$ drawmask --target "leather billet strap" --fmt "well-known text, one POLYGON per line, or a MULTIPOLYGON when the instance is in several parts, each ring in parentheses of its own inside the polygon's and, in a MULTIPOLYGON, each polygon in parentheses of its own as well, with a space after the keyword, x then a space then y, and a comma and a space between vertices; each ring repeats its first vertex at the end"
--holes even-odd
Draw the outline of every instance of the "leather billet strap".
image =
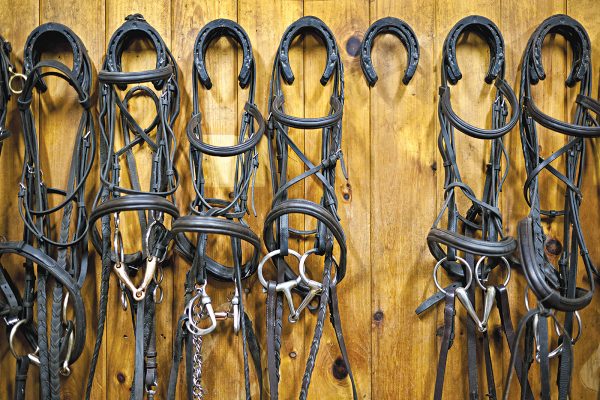
POLYGON ((434 389, 434 400, 442 400, 444 381, 448 352, 453 343, 455 330, 454 329, 455 307, 455 287, 449 286, 446 290, 445 296, 444 317, 444 327, 439 356, 436 379, 434 389))
POLYGON ((73 331, 74 335, 73 348, 70 355, 69 364, 73 363, 78 359, 82 352, 85 344, 86 330, 86 318, 83 300, 77 283, 67 271, 57 265, 57 262, 40 250, 30 245, 23 242, 0 242, 0 255, 7 254, 16 254, 33 263, 44 270, 66 289, 69 294, 69 301, 72 306, 74 314, 75 326, 73 331))
POLYGON ((361 45, 360 55, 361 59, 361 67, 364 75, 370 87, 375 85, 378 79, 378 76, 374 68, 371 54, 374 43, 377 36, 388 33, 396 36, 404 46, 408 54, 408 60, 407 65, 404 71, 404 75, 402 80, 403 84, 407 85, 415 74, 419 60, 419 46, 417 38, 413 30, 406 22, 394 17, 384 17, 374 22, 367 30, 364 35, 361 45))

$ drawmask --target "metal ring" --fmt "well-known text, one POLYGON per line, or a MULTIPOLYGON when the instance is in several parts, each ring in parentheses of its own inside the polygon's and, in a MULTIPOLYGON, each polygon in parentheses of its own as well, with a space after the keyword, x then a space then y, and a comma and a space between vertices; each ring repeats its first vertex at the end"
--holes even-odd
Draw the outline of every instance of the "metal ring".
POLYGON ((157 284, 154 289, 153 292, 153 297, 155 304, 160 304, 163 302, 164 296, 164 292, 161 286, 157 284), (161 295, 157 296, 157 294, 158 293, 161 295))
MULTIPOLYGON (((460 257, 456 256, 455 258, 462 264, 466 267, 467 277, 467 283, 464 288, 466 290, 472 285, 473 274, 470 266, 466 260, 460 257)), ((438 261, 435 266, 433 270, 433 277, 434 283, 437 289, 444 294, 448 294, 440 285, 437 279, 437 271, 443 262, 447 260, 447 257, 444 257, 438 261)))
POLYGON ((26 75, 21 73, 17 73, 11 68, 9 68, 9 69, 11 76, 9 79, 8 86, 10 90, 13 94, 18 95, 22 93, 24 87, 27 80, 27 76, 26 75), (20 90, 15 90, 14 86, 13 88, 13 83, 15 79, 19 79, 22 81, 22 85, 20 90))
MULTIPOLYGON (((17 359, 18 359, 23 356, 18 356, 14 348, 14 338, 19 327, 29 321, 26 319, 20 319, 11 329, 9 335, 9 348, 12 355, 17 359)), ((34 355, 38 353, 39 351, 39 347, 32 353, 28 353, 28 355, 34 355)))
POLYGON ((305 271, 306 266, 305 262, 310 255, 315 253, 319 250, 316 247, 305 252, 300 259, 299 266, 299 275, 304 283, 311 289, 322 290, 322 283, 308 278, 306 275, 306 269, 305 271))
POLYGON ((62 314, 62 322, 65 323, 66 323, 67 319, 67 311, 69 296, 69 292, 66 292, 66 293, 63 299, 62 314))
MULTIPOLYGON (((578 327, 577 335, 573 338, 571 340, 572 345, 574 345, 579 339, 581 335, 582 331, 582 321, 580 315, 578 311, 574 311, 574 312, 578 327)), ((553 318, 555 330, 558 336, 562 335, 561 331, 564 331, 564 327, 559 324, 556 318, 553 318)))
POLYGON ((124 263, 125 257, 123 240, 119 228, 117 228, 116 227, 113 241, 113 245, 115 250, 115 254, 118 255, 120 263, 124 263))
MULTIPOLYGON (((479 270, 483 261, 484 260, 488 258, 488 256, 482 256, 477 262, 475 266, 474 274, 475 276, 475 280, 477 284, 484 292, 487 291, 487 287, 484 286, 481 282, 479 278, 479 270)), ((507 286, 510 280, 511 274, 511 270, 510 265, 508 261, 504 256, 498 257, 503 261, 505 266, 507 270, 507 276, 503 286, 507 286)))
POLYGON ((163 282, 164 278, 164 271, 161 265, 158 265, 153 278, 154 281, 157 286, 161 284, 163 282))
MULTIPOLYGON (((281 249, 277 249, 270 252, 266 255, 262 259, 259 264, 257 270, 258 277, 261 284, 266 290, 268 284, 266 280, 263 275, 263 268, 265 263, 271 258, 281 253, 281 249)), ((294 250, 288 248, 288 253, 294 256, 299 260, 301 260, 302 256, 294 250)))

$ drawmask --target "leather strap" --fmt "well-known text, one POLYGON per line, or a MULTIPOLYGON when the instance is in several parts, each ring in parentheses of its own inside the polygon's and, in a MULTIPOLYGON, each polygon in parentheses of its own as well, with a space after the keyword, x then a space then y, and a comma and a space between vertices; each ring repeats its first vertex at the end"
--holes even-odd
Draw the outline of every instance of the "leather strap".
POLYGON ((453 287, 446 288, 444 314, 444 329, 440 348, 434 392, 434 400, 442 400, 444 379, 448 353, 454 339, 454 327, 455 305, 455 288, 453 287))

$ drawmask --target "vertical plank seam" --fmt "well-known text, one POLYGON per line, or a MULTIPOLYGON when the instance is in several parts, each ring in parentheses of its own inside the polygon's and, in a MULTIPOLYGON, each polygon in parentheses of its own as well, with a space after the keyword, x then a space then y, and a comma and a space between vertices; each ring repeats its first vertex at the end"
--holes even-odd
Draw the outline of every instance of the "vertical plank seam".
MULTIPOLYGON (((369 237, 369 277, 370 281, 369 288, 370 307, 368 312, 370 325, 373 327, 371 320, 375 309, 374 298, 373 294, 374 284, 372 267, 374 258, 372 248, 372 241, 373 237, 372 233, 373 221, 373 189, 374 184, 373 177, 373 132, 372 115, 373 111, 372 94, 371 86, 367 84, 369 96, 369 116, 368 120, 369 128, 369 186, 370 190, 368 207, 369 213, 369 229, 367 230, 369 237)), ((369 391, 370 399, 373 399, 374 366, 373 362, 374 354, 374 334, 375 330, 373 328, 369 330, 370 334, 370 353, 368 357, 370 368, 369 391)), ((374 17, 372 7, 376 8, 377 0, 374 0, 369 8, 369 16, 368 20, 370 25, 374 17)))
MULTIPOLYGON (((438 177, 437 154, 436 150, 437 146, 436 136, 439 128, 439 121, 436 114, 437 110, 436 106, 437 96, 435 90, 437 83, 437 76, 436 72, 438 45, 437 46, 438 28, 438 21, 437 17, 438 11, 438 5, 437 1, 433 1, 433 17, 432 58, 431 62, 433 82, 433 95, 430 100, 431 102, 431 112, 434 117, 433 134, 431 139, 432 147, 432 163, 437 166, 434 172, 433 184, 434 184, 435 207, 436 213, 440 203, 439 200, 438 177)), ((432 319, 432 325, 433 332, 437 332, 437 328, 439 313, 435 312, 432 319)), ((433 337, 433 343, 432 343, 434 352, 437 356, 436 350, 438 350, 437 345, 437 333, 433 337)))
MULTIPOLYGON (((107 387, 108 383, 108 370, 106 367, 106 363, 108 351, 107 341, 104 339, 102 346, 101 352, 103 356, 103 361, 105 366, 103 369, 103 375, 101 379, 103 386, 103 396, 105 400, 109 400, 108 397, 108 391, 107 387)), ((98 71, 102 66, 102 58, 104 54, 106 54, 107 45, 108 23, 108 0, 104 0, 104 16, 105 26, 103 38, 104 49, 103 54, 100 58, 101 65, 95 69, 98 71)), ((98 261, 100 262, 100 270, 102 270, 102 262, 100 257, 98 261)), ((98 128, 98 134, 100 134, 100 130, 98 128)), ((108 318, 105 322, 105 325, 108 321, 108 318)), ((99 175, 101 172, 99 169, 99 175)), ((98 97, 100 94, 98 92, 98 97)), ((97 88, 100 90, 100 87, 97 88)))

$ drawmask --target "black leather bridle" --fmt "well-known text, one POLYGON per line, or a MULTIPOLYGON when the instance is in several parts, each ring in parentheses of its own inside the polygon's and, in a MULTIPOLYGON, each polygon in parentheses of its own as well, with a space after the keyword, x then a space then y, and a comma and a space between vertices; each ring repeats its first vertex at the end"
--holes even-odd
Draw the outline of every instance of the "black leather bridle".
POLYGON ((440 127, 438 147, 443 160, 445 177, 444 186, 444 203, 427 237, 429 249, 438 262, 434 269, 434 281, 440 291, 424 302, 415 312, 419 314, 445 299, 444 328, 434 392, 434 399, 442 399, 447 356, 454 338, 455 295, 467 309, 467 346, 469 399, 479 399, 478 376, 478 350, 476 328, 482 334, 487 384, 487 397, 496 398, 495 383, 489 345, 487 322, 495 300, 500 314, 502 326, 509 344, 514 337, 506 288, 510 275, 510 264, 508 260, 518 245, 513 238, 505 235, 503 231, 502 215, 499 209, 499 195, 508 172, 508 157, 502 138, 516 125, 519 115, 518 102, 513 90, 504 79, 505 49, 503 38, 497 26, 487 18, 479 16, 469 16, 459 21, 448 33, 443 46, 441 82, 438 112, 440 127), (457 62, 456 49, 460 37, 472 32, 485 40, 490 48, 490 63, 485 82, 496 86, 496 94, 492 107, 492 129, 476 127, 464 121, 453 111, 449 87, 463 78, 457 62), (489 158, 487 163, 482 197, 478 198, 476 194, 462 179, 457 161, 455 129, 473 138, 491 141, 489 158), (495 267, 507 268, 508 276, 504 283, 496 286, 485 283, 495 267), (436 273, 440 266, 444 268, 455 281, 444 289, 437 282, 436 273), (475 282, 482 290, 484 315, 480 320, 475 310, 475 282), (461 193, 471 202, 468 210, 463 216, 458 207, 457 193, 461 193), (445 228, 438 227, 446 214, 447 220, 445 228), (508 102, 512 115, 508 118, 509 111, 508 102))
POLYGON ((12 45, 1 36, 0 37, 0 154, 2 149, 2 142, 9 137, 10 137, 11 133, 6 127, 6 119, 8 111, 8 104, 12 92, 19 94, 19 89, 15 90, 12 83, 15 78, 18 77, 22 79, 26 77, 22 74, 17 74, 15 69, 10 59, 10 54, 12 50, 12 45))
POLYGON ((158 32, 139 13, 125 18, 125 22, 114 33, 109 41, 105 60, 99 75, 101 93, 100 100, 100 173, 101 187, 94 202, 90 223, 93 227, 97 221, 101 221, 101 233, 94 228, 91 233, 95 248, 102 256, 101 289, 98 322, 98 331, 87 385, 86 398, 90 398, 93 380, 106 319, 110 272, 113 268, 119 280, 122 308, 130 307, 135 331, 135 366, 131 399, 142 399, 145 393, 148 399, 154 398, 158 384, 155 321, 156 305, 162 301, 162 263, 166 257, 172 233, 165 225, 165 216, 169 215, 173 221, 180 215, 173 201, 179 178, 173 162, 176 145, 173 125, 179 113, 179 90, 177 80, 177 64, 158 32), (136 72, 127 72, 122 69, 121 58, 126 46, 140 35, 150 40, 156 53, 156 69, 136 72), (141 235, 141 251, 125 254, 119 214, 128 212, 137 214, 141 235), (157 115, 148 127, 141 127, 129 110, 129 102, 137 96, 143 96, 153 101, 157 115), (152 151, 152 167, 148 190, 141 188, 134 149, 147 146, 152 151), (127 170, 130 187, 121 186, 121 169, 127 170), (141 284, 135 285, 132 278, 142 270, 143 274, 141 284), (117 134, 120 130, 122 147, 118 147, 117 134), (150 85, 160 93, 155 92, 150 85))
POLYGON ((200 31, 194 44, 193 89, 193 113, 185 131, 190 143, 189 158, 195 196, 190 206, 190 214, 176 220, 172 225, 172 231, 176 236, 177 249, 191 265, 186 275, 185 286, 185 309, 179 319, 175 339, 172 366, 167 399, 175 399, 178 372, 184 349, 186 358, 187 397, 191 399, 201 399, 204 392, 201 384, 202 368, 202 343, 204 336, 213 332, 220 320, 233 319, 234 333, 241 331, 243 351, 246 398, 251 399, 248 355, 249 351, 254 364, 262 399, 262 373, 260 357, 260 347, 250 319, 244 310, 242 281, 255 273, 261 249, 260 240, 243 219, 247 212, 248 190, 258 166, 256 147, 262 137, 265 127, 264 119, 254 103, 256 80, 256 70, 250 40, 245 31, 236 23, 230 20, 218 19, 208 23, 200 31), (242 65, 239 75, 240 88, 248 88, 248 99, 245 105, 236 145, 230 146, 215 146, 206 142, 201 125, 200 97, 198 81, 207 91, 213 87, 206 68, 205 55, 210 44, 222 37, 229 37, 239 44, 242 50, 242 65), (208 198, 205 192, 205 172, 202 161, 208 156, 221 157, 235 157, 236 164, 234 185, 230 199, 208 198), (207 288, 209 277, 234 283, 235 293, 230 300, 230 308, 226 311, 214 311, 207 288), (225 266, 208 256, 210 234, 230 237, 233 263, 232 267, 225 266), (242 240, 253 247, 252 255, 247 262, 243 263, 242 240), (197 234, 197 238, 194 246, 185 233, 197 234), (208 326, 201 320, 209 320, 208 326))
POLYGON ((281 40, 274 62, 269 95, 269 108, 270 116, 267 129, 273 194, 272 207, 265 220, 263 237, 268 253, 259 264, 259 279, 267 292, 267 351, 270 392, 271 399, 278 399, 280 352, 284 294, 290 308, 289 322, 298 321, 303 308, 310 308, 311 300, 318 299, 317 322, 303 378, 300 399, 306 399, 319 346, 328 305, 330 318, 335 331, 343 360, 348 370, 354 399, 357 394, 343 337, 338 307, 337 286, 345 276, 347 252, 345 236, 337 215, 337 199, 335 193, 335 167, 339 159, 343 162, 341 148, 344 94, 343 67, 338 47, 332 32, 320 19, 311 16, 301 18, 288 27, 281 40), (328 115, 320 118, 306 118, 296 117, 285 113, 281 79, 290 84, 295 80, 289 61, 289 48, 296 37, 306 33, 316 35, 328 49, 325 69, 320 81, 324 87, 333 77, 333 92, 330 99, 331 108, 328 115), (322 133, 322 145, 321 160, 316 164, 309 160, 288 134, 289 128, 308 129, 320 129, 322 133), (316 178, 323 191, 320 204, 302 199, 288 199, 288 189, 310 177, 316 178), (313 253, 324 257, 323 277, 321 283, 308 278, 305 268, 305 261, 313 253), (294 214, 309 216, 317 220, 316 230, 298 230, 289 226, 289 216, 294 214), (304 239, 315 238, 315 247, 301 255, 288 247, 291 235, 304 239), (290 179, 288 168, 291 150, 305 166, 305 172, 290 179), (268 258, 273 260, 277 271, 277 280, 265 280, 262 270, 268 258), (299 273, 294 273, 284 257, 293 255, 300 260, 299 273), (302 304, 297 308, 293 305, 292 289, 305 296, 302 304), (335 242, 339 246, 340 259, 336 261, 333 256, 335 242), (335 266, 335 277, 331 276, 335 266))
MULTIPOLYGON (((22 295, 17 285, 4 268, 0 266, 0 287, 9 307, 2 307, 8 331, 11 351, 17 359, 17 373, 15 383, 15 399, 24 399, 27 372, 30 364, 39 365, 40 381, 40 399, 60 399, 60 377, 70 375, 70 367, 81 355, 85 343, 86 317, 80 291, 87 273, 88 262, 87 235, 89 225, 84 200, 87 179, 93 165, 96 141, 91 109, 92 73, 91 64, 84 45, 76 34, 64 25, 49 22, 33 30, 27 39, 24 54, 25 74, 17 74, 5 54, 0 57, 2 66, 7 65, 9 75, 8 90, 20 94, 18 106, 21 117, 25 151, 18 198, 20 215, 24 223, 23 241, 0 243, 0 254, 15 253, 24 259, 25 276, 22 295), (48 90, 44 79, 48 76, 55 76, 65 80, 75 90, 82 109, 81 119, 76 130, 66 189, 50 187, 44 183, 40 154, 43 149, 43 142, 38 136, 31 106, 34 89, 43 94, 48 90), (73 51, 73 64, 71 68, 58 60, 41 60, 43 44, 58 37, 67 41, 73 51), (19 332, 35 351, 21 356, 16 354, 12 343, 19 332), (53 278, 51 310, 47 309, 47 291, 49 278, 53 278), (15 90, 11 83, 15 76, 22 79, 22 90, 15 90), (62 199, 56 206, 49 206, 50 196, 57 196, 62 199), (69 319, 67 311, 70 304, 75 318, 69 319), (34 304, 37 300, 37 318, 34 318, 34 304), (60 215, 58 222, 50 221, 60 215)), ((7 99, 7 88, 2 85, 3 99, 7 99)), ((2 71, 4 83, 8 76, 2 71)), ((5 112, 5 108, 1 119, 4 124, 5 112)), ((4 42, 4 50, 8 49, 4 42)))
MULTIPOLYGON (((584 240, 579 211, 582 199, 581 185, 584 169, 584 161, 586 139, 600 136, 598 120, 589 113, 600 113, 600 103, 590 97, 592 87, 591 44, 588 34, 580 23, 566 15, 555 15, 542 22, 531 36, 523 56, 520 92, 520 104, 522 111, 520 122, 521 139, 527 177, 524 186, 525 199, 530 207, 529 215, 518 224, 518 233, 521 262, 529 288, 537 297, 537 306, 530 309, 520 322, 517 336, 512 346, 511 366, 520 363, 514 356, 521 337, 525 334, 524 359, 529 361, 523 364, 521 375, 526 377, 534 357, 540 364, 541 399, 550 399, 550 359, 558 356, 560 360, 557 381, 559 399, 568 399, 573 363, 573 346, 581 333, 581 322, 578 312, 591 302, 598 273, 592 262, 584 240), (571 46, 573 59, 571 71, 565 82, 566 86, 573 87, 579 83, 575 114, 572 122, 564 122, 547 115, 536 106, 530 87, 545 79, 545 72, 542 62, 542 50, 544 39, 551 34, 562 35, 571 46), (538 176, 544 171, 548 172, 566 187, 564 208, 559 210, 546 210, 541 205, 543 197, 538 184, 538 176), (541 223, 545 217, 553 221, 562 218, 564 230, 562 240, 563 248, 556 268, 550 261, 544 251, 546 237, 541 223), (568 136, 568 143, 545 158, 540 153, 537 124, 551 131, 568 136), (552 322, 559 335, 559 348, 549 352, 548 319, 552 322), (583 261, 589 289, 577 288, 579 256, 583 261), (551 164, 565 157, 565 171, 561 172, 551 164), (577 335, 573 337, 574 317, 580 327, 577 335), (564 322, 559 322, 556 312, 564 312, 564 322)), ((505 398, 513 375, 511 370, 506 383, 505 398)))

